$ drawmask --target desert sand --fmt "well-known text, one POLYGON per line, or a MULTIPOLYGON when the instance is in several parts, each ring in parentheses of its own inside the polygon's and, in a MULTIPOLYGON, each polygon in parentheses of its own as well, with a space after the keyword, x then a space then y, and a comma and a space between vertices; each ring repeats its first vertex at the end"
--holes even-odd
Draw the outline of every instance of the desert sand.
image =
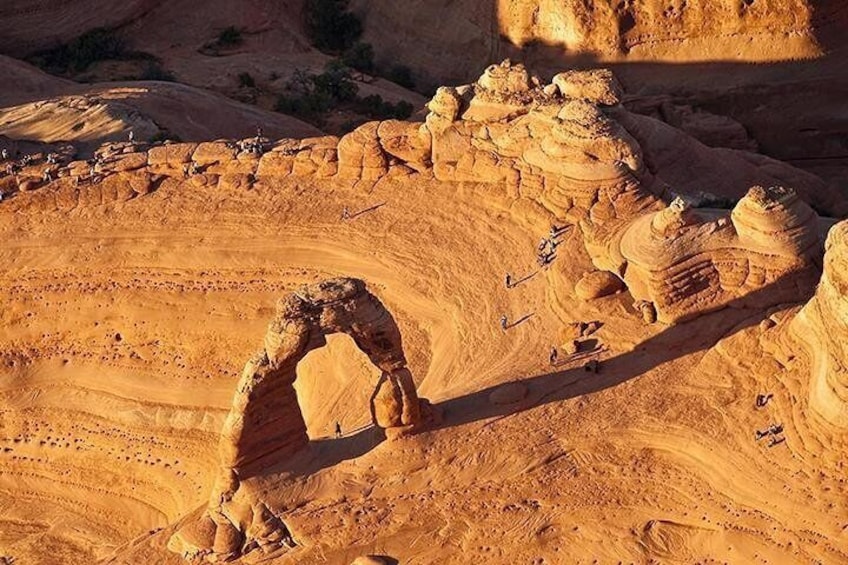
MULTIPOLYGON (((808 57, 844 80, 819 32, 846 20, 840 7, 806 2, 741 3, 735 18, 708 3, 633 7, 636 25, 621 32, 624 7, 591 16, 542 1, 536 19, 522 1, 495 3, 499 45, 469 74, 428 46, 457 58, 464 53, 462 27, 493 16, 464 1, 450 7, 466 16, 443 28, 423 25, 436 4, 389 31, 380 21, 400 21, 391 2, 353 3, 368 18, 365 37, 391 44, 405 26, 419 27, 421 53, 456 81, 442 81, 411 121, 371 121, 337 137, 300 120, 225 98, 214 82, 251 60, 263 72, 301 59, 319 67, 328 57, 310 48, 298 26, 297 3, 214 3, 210 20, 192 27, 185 2, 128 1, 105 20, 91 17, 93 3, 0 7, 0 50, 17 57, 100 24, 119 27, 179 73, 181 82, 71 82, 0 54, 0 148, 11 151, 0 176, 0 564, 268 563, 282 565, 693 563, 848 564, 848 478, 848 202, 840 145, 839 80, 809 112, 835 124, 805 145, 790 133, 764 134, 720 110, 727 101, 700 93, 687 101, 650 91, 672 80, 661 71, 649 88, 626 70, 626 58, 665 63, 679 40, 678 60, 717 60, 745 39, 763 47, 759 62, 808 57), (503 59, 503 42, 532 56, 539 41, 603 55, 614 67, 579 70, 548 52, 540 69, 503 59), (194 47, 237 13, 251 30, 243 52, 204 61, 194 47), (802 148, 833 173, 824 175, 756 150, 771 143, 797 157, 802 148), (44 14, 62 14, 61 25, 39 36, 44 14), (714 37, 696 31, 724 21, 714 37), (678 23, 661 27, 646 12, 678 23), (166 131, 182 141, 155 139, 166 131)), ((733 88, 763 88, 766 106, 787 97, 787 71, 751 70, 755 77, 775 73, 769 87, 748 83, 733 88)), ((377 81, 373 90, 407 96, 402 87, 377 81)))

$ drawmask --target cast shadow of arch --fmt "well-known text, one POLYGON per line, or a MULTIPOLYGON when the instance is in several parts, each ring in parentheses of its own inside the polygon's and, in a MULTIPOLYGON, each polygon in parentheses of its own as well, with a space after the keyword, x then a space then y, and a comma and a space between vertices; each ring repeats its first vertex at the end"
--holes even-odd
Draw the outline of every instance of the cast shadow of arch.
MULTIPOLYGON (((670 326, 638 345, 632 350, 604 360, 599 374, 587 372, 582 365, 515 380, 527 387, 528 394, 522 401, 507 405, 498 405, 489 401, 489 395, 505 383, 501 383, 487 388, 435 403, 434 407, 441 415, 441 421, 425 429, 424 433, 491 419, 503 418, 548 404, 598 392, 619 385, 673 360, 708 349, 720 340, 757 325, 768 316, 768 312, 781 304, 788 305, 805 302, 813 295, 814 285, 805 284, 802 276, 791 275, 783 277, 740 298, 728 302, 724 308, 677 325, 670 326), (773 299, 776 295, 785 299, 777 302, 773 299)), ((283 474, 290 478, 306 476, 366 454, 384 441, 386 436, 382 429, 371 425, 342 438, 312 440, 306 448, 285 462, 280 462, 265 472, 283 474)))

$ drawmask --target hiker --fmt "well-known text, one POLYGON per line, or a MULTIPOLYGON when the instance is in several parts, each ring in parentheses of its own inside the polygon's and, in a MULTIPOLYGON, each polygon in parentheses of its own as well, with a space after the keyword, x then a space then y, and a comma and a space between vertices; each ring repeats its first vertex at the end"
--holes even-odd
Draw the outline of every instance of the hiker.
POLYGON ((43 173, 42 178, 43 182, 47 183, 52 182, 53 178, 52 175, 52 171, 49 169, 45 169, 43 173))
POLYGON ((769 434, 769 429, 765 429, 767 430, 755 430, 755 439, 758 440, 763 439, 763 438, 768 436, 769 434))
POLYGON ((91 165, 89 169, 89 176, 92 180, 96 175, 96 165, 91 165))
POLYGON ((513 288, 512 287, 512 279, 511 274, 507 273, 505 276, 505 285, 507 289, 513 288))
POLYGON ((500 324, 502 328, 504 331, 508 329, 508 319, 506 315, 505 314, 501 316, 500 320, 500 324))
POLYGON ((131 129, 128 134, 128 140, 130 144, 134 144, 134 131, 131 129))
POLYGON ((555 224, 551 224, 550 233, 550 239, 554 239, 559 237, 566 228, 566 226, 558 226, 555 224))
POLYGON ((550 264, 555 256, 555 253, 552 252, 548 253, 543 253, 539 252, 537 259, 539 266, 544 268, 550 264))
POLYGON ((190 164, 189 170, 189 174, 193 176, 199 174, 199 167, 197 163, 193 161, 190 164))
POLYGON ((756 398, 756 407, 759 408, 765 407, 773 395, 770 393, 768 394, 758 394, 756 398))
POLYGON ((256 139, 258 143, 261 138, 262 138, 263 132, 261 126, 257 126, 256 129, 256 139))
POLYGON ((774 424, 769 427, 768 432, 772 435, 777 435, 783 432, 784 428, 785 427, 781 424, 774 424))
POLYGON ((558 359, 558 351, 555 346, 554 348, 553 345, 550 350, 549 359, 550 365, 555 365, 558 359))
POLYGON ((350 212, 348 206, 344 206, 342 211, 341 218, 343 220, 349 220, 351 216, 350 217, 350 212))
POLYGON ((0 159, 4 160, 4 161, 8 159, 9 158, 9 154, 8 149, 5 148, 0 151, 0 159))
POLYGON ((335 424, 335 437, 339 439, 342 435, 342 429, 340 423, 337 421, 335 424))
POLYGON ((548 239, 543 237, 540 241, 540 242, 537 249, 538 249, 539 253, 541 253, 547 248, 550 243, 548 239))

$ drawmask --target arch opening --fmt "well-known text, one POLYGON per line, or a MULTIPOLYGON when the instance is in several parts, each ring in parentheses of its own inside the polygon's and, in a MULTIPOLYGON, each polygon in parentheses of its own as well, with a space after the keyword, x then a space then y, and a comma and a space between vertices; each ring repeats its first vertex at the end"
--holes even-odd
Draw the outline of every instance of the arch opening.
POLYGON ((349 278, 329 279, 303 288, 279 300, 264 339, 263 348, 248 361, 237 384, 231 409, 224 423, 219 443, 219 473, 212 491, 207 509, 199 521, 191 523, 176 533, 169 542, 170 549, 187 557, 213 556, 215 560, 229 560, 257 547, 269 550, 296 545, 282 519, 249 489, 239 489, 243 481, 299 452, 309 443, 308 427, 295 385, 299 372, 316 363, 307 359, 311 351, 323 349, 316 357, 332 355, 340 334, 346 334, 374 368, 375 382, 368 386, 370 421, 379 428, 412 431, 422 423, 422 406, 403 351, 400 331, 393 317, 379 300, 367 290, 363 281, 349 278))
POLYGON ((373 425, 373 418, 369 407, 374 388, 382 373, 357 346, 351 337, 342 333, 326 335, 327 345, 310 351, 297 366, 294 384, 299 406, 305 422, 310 442, 335 437, 335 424, 339 423, 343 435, 349 435, 373 425))

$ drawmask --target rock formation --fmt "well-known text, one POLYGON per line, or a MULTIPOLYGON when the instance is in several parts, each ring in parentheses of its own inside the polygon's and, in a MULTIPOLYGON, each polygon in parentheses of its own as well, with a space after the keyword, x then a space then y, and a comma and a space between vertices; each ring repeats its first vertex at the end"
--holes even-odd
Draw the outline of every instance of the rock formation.
POLYGON ((209 509, 198 522, 194 522, 173 536, 169 548, 188 557, 210 555, 226 559, 259 547, 267 551, 294 544, 281 518, 252 495, 239 490, 241 483, 261 469, 289 457, 307 446, 309 439, 293 385, 298 364, 308 352, 326 344, 326 335, 339 332, 349 334, 356 344, 382 372, 371 400, 371 411, 374 424, 382 428, 413 428, 421 423, 421 408, 412 376, 407 368, 399 330, 393 318, 380 301, 366 289, 364 281, 340 277, 308 286, 281 299, 265 336, 263 348, 248 361, 237 385, 232 407, 223 427, 219 447, 220 472, 209 502, 209 509))
POLYGON ((841 428, 848 428, 848 220, 832 226, 826 239, 823 273, 814 297, 807 303, 792 323, 793 334, 806 346, 811 362, 812 371, 809 388, 809 400, 811 408, 828 421, 841 428))
MULTIPOLYGON (((639 216, 627 224, 614 224, 614 229, 588 232, 588 248, 597 267, 620 274, 636 300, 652 304, 660 322, 673 323, 728 305, 762 307, 783 302, 798 301, 815 283, 820 256, 817 214, 790 189, 753 187, 729 215, 713 210, 694 209, 681 197, 662 210, 639 216), (754 292, 769 286, 766 293, 754 292)), ((639 305, 643 315, 647 321, 654 317, 644 304, 639 305)))
MULTIPOLYGON (((329 136, 271 142, 263 138, 238 142, 173 143, 148 148, 131 143, 103 146, 92 177, 90 163, 74 161, 53 171, 61 184, 73 178, 78 190, 104 191, 127 198, 144 194, 170 179, 187 179, 193 186, 240 190, 288 176, 328 178, 372 184, 384 177, 418 175, 446 182, 492 183, 515 197, 537 202, 559 220, 580 224, 588 251, 601 272, 580 283, 577 293, 589 299, 620 289, 610 272, 623 279, 637 301, 651 304, 644 309, 644 317, 672 323, 730 304, 743 304, 739 299, 768 284, 780 288, 767 294, 769 303, 798 299, 814 275, 819 237, 815 213, 802 199, 824 209, 843 210, 845 204, 818 179, 765 157, 739 151, 710 148, 663 122, 629 112, 620 104, 623 89, 609 70, 569 71, 555 75, 549 85, 509 60, 488 67, 475 84, 437 89, 424 124, 390 121, 366 123, 341 138, 329 136), (729 216, 693 209, 681 199, 667 206, 675 192, 691 198, 706 191, 727 199, 756 186, 791 186, 793 190, 753 188, 729 216)), ((6 193, 40 187, 45 166, 38 161, 0 180, 0 190, 6 193)))
MULTIPOLYGON (((558 74, 546 85, 521 65, 508 62, 489 66, 475 84, 439 88, 428 106, 430 111, 424 124, 392 121, 366 123, 340 139, 332 136, 280 140, 276 144, 262 139, 263 150, 257 154, 231 142, 181 143, 156 146, 147 152, 147 164, 139 155, 129 156, 140 148, 114 144, 103 150, 102 172, 183 178, 188 163, 195 163, 191 180, 194 185, 250 188, 255 183, 281 176, 314 176, 373 182, 385 176, 419 174, 445 182, 495 183, 513 194, 537 201, 557 216, 584 216, 595 206, 595 214, 618 216, 637 213, 667 194, 670 187, 682 194, 705 191, 732 198, 740 197, 746 188, 756 185, 790 185, 805 199, 820 209, 837 213, 845 208, 837 193, 815 177, 768 158, 740 151, 710 148, 661 121, 630 113, 621 106, 622 88, 609 70, 569 71, 558 74)), ((44 167, 38 163, 4 179, 6 194, 18 187, 35 187, 40 181, 44 167)), ((81 162, 57 169, 57 176, 86 180, 87 166, 81 162)))

